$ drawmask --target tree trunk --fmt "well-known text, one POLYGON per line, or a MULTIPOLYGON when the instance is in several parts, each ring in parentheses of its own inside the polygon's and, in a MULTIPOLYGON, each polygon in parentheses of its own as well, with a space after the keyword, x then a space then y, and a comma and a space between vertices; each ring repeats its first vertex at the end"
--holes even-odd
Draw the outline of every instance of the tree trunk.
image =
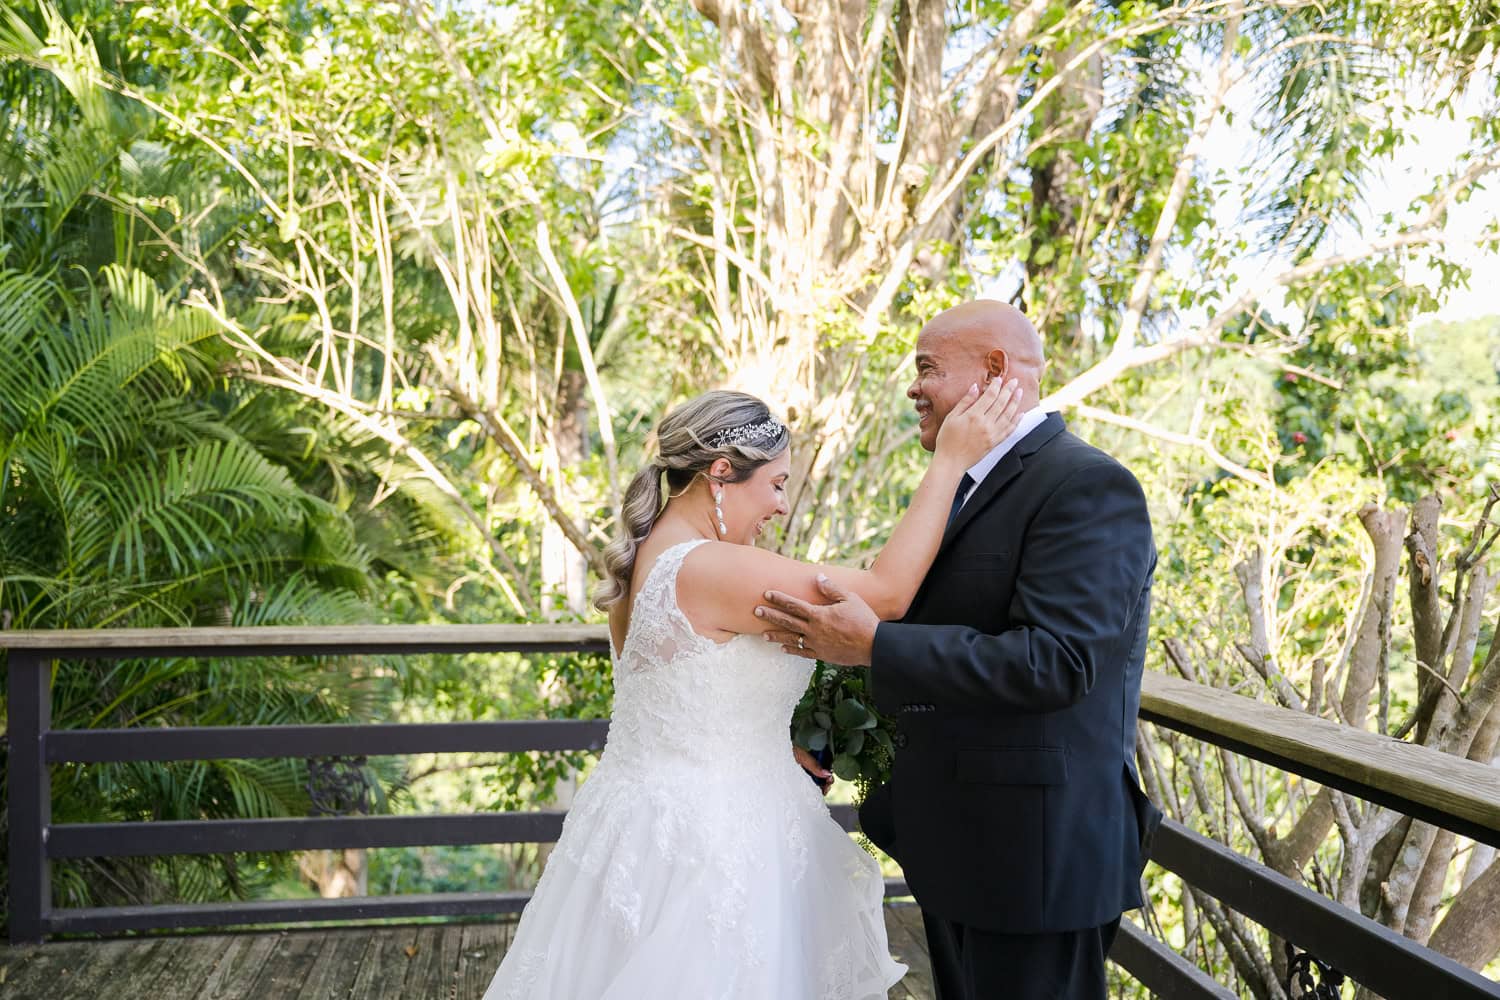
POLYGON ((368 863, 367 850, 363 848, 325 850, 305 852, 299 857, 299 870, 323 898, 338 898, 364 896, 368 894, 368 863))
MULTIPOLYGON (((554 518, 544 521, 541 538, 542 606, 544 617, 549 621, 582 617, 588 610, 587 583, 588 560, 568 540, 554 518)), ((559 496, 566 496, 569 491, 562 488, 562 470, 576 469, 588 455, 586 385, 583 373, 569 369, 562 372, 557 420, 551 436, 556 449, 551 472, 559 496)))
MULTIPOLYGON (((1368 504, 1360 513, 1361 522, 1374 545, 1374 565, 1370 580, 1370 590, 1350 655, 1348 671, 1338 705, 1341 722, 1362 729, 1366 728, 1370 695, 1376 684, 1389 642, 1390 618, 1399 573, 1402 535, 1406 517, 1403 512, 1385 511, 1368 504)), ((1300 817, 1285 841, 1288 861, 1294 870, 1300 870, 1312 856, 1333 826, 1334 814, 1329 790, 1320 790, 1306 812, 1300 817)))
POLYGON ((1482 969, 1500 953, 1500 900, 1500 864, 1491 864, 1456 900, 1428 940, 1428 946, 1474 970, 1482 969))
POLYGON ((1418 879, 1408 911, 1404 932, 1410 939, 1426 944, 1433 930, 1438 909, 1441 904, 1449 871, 1452 865, 1456 841, 1455 835, 1448 830, 1439 830, 1429 851, 1426 862, 1418 879))

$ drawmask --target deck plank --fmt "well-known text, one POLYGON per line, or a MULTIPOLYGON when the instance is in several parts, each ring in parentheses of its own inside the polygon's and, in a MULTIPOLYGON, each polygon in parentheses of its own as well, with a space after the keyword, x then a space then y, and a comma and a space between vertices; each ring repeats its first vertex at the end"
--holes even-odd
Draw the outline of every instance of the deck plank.
POLYGON ((194 1000, 229 949, 233 935, 215 934, 198 936, 174 936, 135 940, 142 950, 125 969, 121 978, 136 991, 136 995, 154 1000, 194 1000))
POLYGON ((411 926, 378 927, 372 931, 356 977, 348 993, 349 1000, 381 1000, 399 993, 401 984, 405 982, 407 969, 414 951, 418 928, 411 926))
POLYGON ((118 939, 95 942, 73 942, 79 949, 79 970, 77 978, 70 981, 70 989, 80 996, 93 997, 111 995, 118 980, 138 975, 143 978, 152 974, 152 970, 166 960, 161 948, 153 942, 145 942, 138 939, 118 939))
POLYGON ((442 975, 441 989, 435 994, 443 1000, 456 1000, 460 984, 459 973, 460 958, 462 949, 464 925, 459 924, 444 924, 442 929, 437 960, 437 966, 442 975))
POLYGON ((40 948, 36 946, 6 946, 0 945, 0 985, 12 982, 26 962, 40 952, 40 948))
POLYGON ((440 943, 443 928, 439 925, 427 924, 419 927, 411 947, 415 950, 410 955, 407 963, 401 996, 441 998, 446 988, 444 970, 438 965, 441 954, 440 943))
POLYGON ((900 984, 907 992, 911 1000, 934 1000, 936 994, 932 978, 925 931, 919 906, 911 904, 885 907, 885 918, 893 957, 909 966, 909 971, 900 984))
POLYGON ((298 995, 298 1000, 345 1000, 356 977, 367 945, 368 930, 361 928, 326 932, 312 968, 298 995))
POLYGON ((247 988, 246 995, 250 997, 294 997, 298 995, 325 943, 327 932, 284 932, 278 935, 275 947, 255 979, 247 988))
MULTIPOLYGON (((455 923, 181 935, 53 942, 37 947, 0 947, 0 993, 8 1000, 94 1000, 101 995, 116 1000, 245 1000, 294 996, 300 1000, 379 1000, 396 995, 424 1000, 480 1000, 514 937, 515 919, 478 923, 455 923)), ((892 954, 911 970, 890 992, 890 1000, 934 1000, 919 908, 909 905, 887 906, 885 916, 892 954)))
MULTIPOLYGON (((245 987, 253 981, 276 947, 278 935, 273 933, 247 934, 226 935, 227 945, 219 959, 210 970, 203 984, 196 995, 197 1000, 240 1000, 249 996, 245 987)), ((193 941, 189 938, 176 941, 193 941)))
POLYGON ((88 965, 90 951, 71 941, 58 944, 29 948, 24 960, 15 964, 8 977, 6 1000, 53 1000, 73 994, 71 984, 79 969, 88 965))
POLYGON ((492 979, 510 942, 512 921, 464 925, 455 1000, 482 1000, 483 994, 492 979))

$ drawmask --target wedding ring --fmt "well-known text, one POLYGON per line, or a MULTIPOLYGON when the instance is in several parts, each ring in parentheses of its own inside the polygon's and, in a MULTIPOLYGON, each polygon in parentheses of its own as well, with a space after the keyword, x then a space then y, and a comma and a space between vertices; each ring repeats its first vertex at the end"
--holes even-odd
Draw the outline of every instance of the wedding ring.
POLYGON ((805 649, 804 636, 799 634, 797 640, 797 645, 799 649, 805 649))

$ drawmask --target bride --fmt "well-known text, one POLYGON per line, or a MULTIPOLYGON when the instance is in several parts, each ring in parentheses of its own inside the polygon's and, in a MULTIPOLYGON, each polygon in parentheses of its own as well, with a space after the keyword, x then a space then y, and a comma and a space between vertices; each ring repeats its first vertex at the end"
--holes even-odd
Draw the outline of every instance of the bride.
POLYGON ((937 552, 954 492, 967 468, 1007 436, 1016 424, 1019 393, 996 380, 981 393, 975 385, 941 425, 933 459, 905 514, 869 570, 804 564, 752 546, 767 521, 788 512, 789 432, 758 398, 737 392, 709 391, 663 417, 657 431, 659 457, 629 483, 623 513, 630 533, 610 545, 598 605, 609 613, 616 697, 605 751, 582 788, 485 1000, 814 1000, 882 998, 906 970, 889 956, 882 909, 883 880, 877 864, 836 823, 788 748, 789 718, 809 679, 812 664, 763 641, 753 608, 769 587, 821 603, 815 581, 820 572, 858 594, 887 620, 903 615, 937 552))

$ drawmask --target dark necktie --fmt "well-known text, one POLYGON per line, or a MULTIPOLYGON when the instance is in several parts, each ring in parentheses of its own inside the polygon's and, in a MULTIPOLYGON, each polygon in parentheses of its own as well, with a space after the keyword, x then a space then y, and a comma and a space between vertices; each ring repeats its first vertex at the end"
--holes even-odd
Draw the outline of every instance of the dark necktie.
POLYGON ((961 508, 968 493, 975 484, 975 480, 966 472, 962 477, 955 493, 947 523, 951 524, 961 508))

